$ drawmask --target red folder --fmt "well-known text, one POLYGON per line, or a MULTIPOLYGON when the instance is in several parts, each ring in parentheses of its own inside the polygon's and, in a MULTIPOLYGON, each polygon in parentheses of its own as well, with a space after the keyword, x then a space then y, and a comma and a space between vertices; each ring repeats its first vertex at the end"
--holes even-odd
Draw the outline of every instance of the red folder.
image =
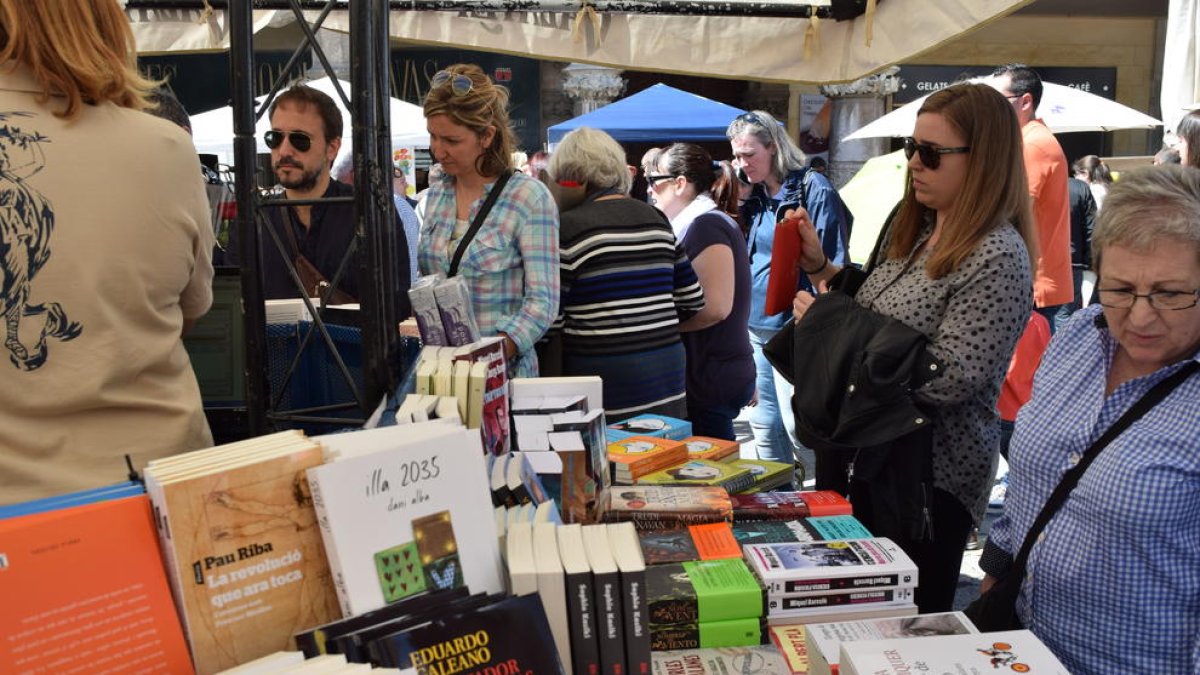
POLYGON ((797 288, 801 248, 801 242, 796 219, 786 219, 777 223, 774 232, 771 260, 765 304, 765 315, 773 315, 791 309, 797 288))

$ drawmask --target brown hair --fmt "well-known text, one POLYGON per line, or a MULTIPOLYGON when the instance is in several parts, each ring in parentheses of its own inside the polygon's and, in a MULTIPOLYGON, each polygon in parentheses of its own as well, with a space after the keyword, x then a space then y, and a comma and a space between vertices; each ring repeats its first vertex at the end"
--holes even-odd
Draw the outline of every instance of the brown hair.
POLYGON ((514 133, 511 127, 508 110, 509 93, 506 87, 494 84, 478 65, 470 64, 454 64, 443 69, 453 75, 462 74, 470 78, 472 85, 471 90, 464 94, 456 94, 449 83, 431 89, 425 98, 423 109, 426 118, 443 114, 458 125, 468 128, 477 134, 483 134, 489 126, 495 129, 493 140, 476 161, 476 170, 482 177, 493 177, 505 170, 513 168, 512 154, 516 146, 514 133))
POLYGON ((1193 110, 1183 117, 1177 126, 1176 135, 1185 139, 1188 144, 1188 153, 1186 157, 1181 157, 1182 162, 1188 166, 1200 169, 1200 110, 1193 110))
POLYGON ((65 109, 54 113, 58 117, 70 119, 78 115, 83 104, 93 105, 108 102, 125 108, 142 109, 150 107, 146 96, 160 83, 141 76, 137 70, 135 44, 128 20, 115 0, 0 0, 0 63, 14 61, 28 68, 42 89, 38 102, 45 103, 52 95, 63 95, 68 100, 65 109))
POLYGON ((718 163, 714 161, 708 151, 699 145, 688 143, 675 143, 662 150, 655 160, 658 169, 672 176, 682 176, 691 183, 697 195, 709 193, 719 209, 737 220, 738 204, 736 181, 732 166, 727 162, 718 163))
POLYGON ((313 107, 322 119, 322 126, 326 143, 342 137, 344 129, 342 114, 331 97, 320 90, 299 83, 280 93, 271 103, 268 112, 268 120, 273 119, 276 109, 282 104, 302 110, 313 107))
MULTIPOLYGON (((1012 222, 1024 240, 1033 265, 1037 258, 1036 236, 1024 166, 1022 136, 1015 113, 1002 95, 988 85, 967 83, 952 86, 930 95, 918 112, 939 114, 963 135, 969 148, 963 184, 952 205, 953 219, 947 222, 936 247, 926 264, 926 272, 933 279, 941 278, 957 268, 976 248, 986 236, 1006 222, 1012 222)), ((910 172, 903 198, 892 225, 890 244, 887 249, 888 259, 902 259, 910 254, 931 211, 915 199, 910 172)))

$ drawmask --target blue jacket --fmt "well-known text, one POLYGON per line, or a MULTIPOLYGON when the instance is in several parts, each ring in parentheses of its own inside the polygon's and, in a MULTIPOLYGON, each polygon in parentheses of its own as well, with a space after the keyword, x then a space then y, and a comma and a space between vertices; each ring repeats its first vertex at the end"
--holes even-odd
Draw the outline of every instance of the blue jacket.
MULTIPOLYGON (((791 316, 790 310, 768 317, 764 312, 775 226, 786 211, 803 205, 807 210, 821 240, 825 254, 832 263, 844 265, 848 259, 847 249, 852 217, 836 190, 824 175, 804 168, 789 173, 781 188, 781 199, 776 202, 772 195, 767 195, 764 184, 756 184, 751 195, 742 206, 743 222, 749 224, 748 243, 751 273, 751 300, 749 328, 779 330, 791 316)), ((807 277, 801 273, 797 289, 812 290, 807 277)))

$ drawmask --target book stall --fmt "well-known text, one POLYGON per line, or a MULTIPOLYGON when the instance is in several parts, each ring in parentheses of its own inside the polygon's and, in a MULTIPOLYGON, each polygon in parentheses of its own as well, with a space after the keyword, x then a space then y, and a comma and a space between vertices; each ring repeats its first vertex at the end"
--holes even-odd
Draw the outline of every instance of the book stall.
POLYGON ((600 377, 508 378, 502 342, 478 336, 467 299, 451 280, 427 280, 412 291, 424 345, 403 386, 385 398, 364 427, 322 435, 293 429, 153 461, 132 482, 0 508, 0 631, 0 672, 340 673, 648 675, 652 673, 809 673, 1006 672, 1067 673, 1030 632, 980 633, 961 612, 918 615, 913 595, 920 582, 916 566, 895 543, 865 530, 842 495, 826 491, 775 492, 793 479, 791 465, 742 458, 734 442, 693 436, 689 421, 647 414, 606 425, 600 377))

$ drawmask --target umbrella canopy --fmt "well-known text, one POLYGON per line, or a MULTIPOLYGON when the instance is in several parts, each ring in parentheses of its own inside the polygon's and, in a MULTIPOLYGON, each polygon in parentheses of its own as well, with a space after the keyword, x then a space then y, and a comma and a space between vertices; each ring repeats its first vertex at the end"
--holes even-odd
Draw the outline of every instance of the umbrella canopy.
POLYGON ((875 157, 867 161, 859 171, 838 192, 854 217, 854 225, 851 233, 849 254, 852 261, 860 264, 865 263, 873 248, 886 218, 904 194, 907 165, 903 150, 875 157))
MULTIPOLYGON (((225 107, 192 116, 193 141, 199 153, 215 154, 227 161, 231 158, 233 145, 233 116, 231 107, 225 107)), ((390 101, 390 121, 393 148, 409 146, 429 147, 429 139, 422 108, 392 97, 390 101)), ((325 93, 331 97, 342 114, 344 127, 340 157, 351 152, 350 114, 335 89, 331 78, 327 77, 304 83, 325 93)), ((255 133, 258 152, 269 152, 262 140, 262 135, 270 129, 270 121, 265 114, 256 125, 255 133)), ((348 97, 352 95, 350 83, 339 79, 342 89, 348 97)))
MULTIPOLYGON (((1043 98, 1036 112, 1053 133, 1087 131, 1108 131, 1120 129, 1147 129, 1161 126, 1162 122, 1150 116, 1116 102, 1082 90, 1044 81, 1043 98)), ((902 137, 911 135, 915 126, 917 113, 927 97, 922 97, 886 114, 843 138, 847 140, 881 137, 902 137)))
POLYGON ((727 126, 739 115, 746 111, 659 83, 638 93, 611 103, 591 112, 550 127, 547 131, 549 143, 558 143, 571 130, 582 127, 589 127, 603 130, 619 142, 684 142, 725 141, 727 126))

